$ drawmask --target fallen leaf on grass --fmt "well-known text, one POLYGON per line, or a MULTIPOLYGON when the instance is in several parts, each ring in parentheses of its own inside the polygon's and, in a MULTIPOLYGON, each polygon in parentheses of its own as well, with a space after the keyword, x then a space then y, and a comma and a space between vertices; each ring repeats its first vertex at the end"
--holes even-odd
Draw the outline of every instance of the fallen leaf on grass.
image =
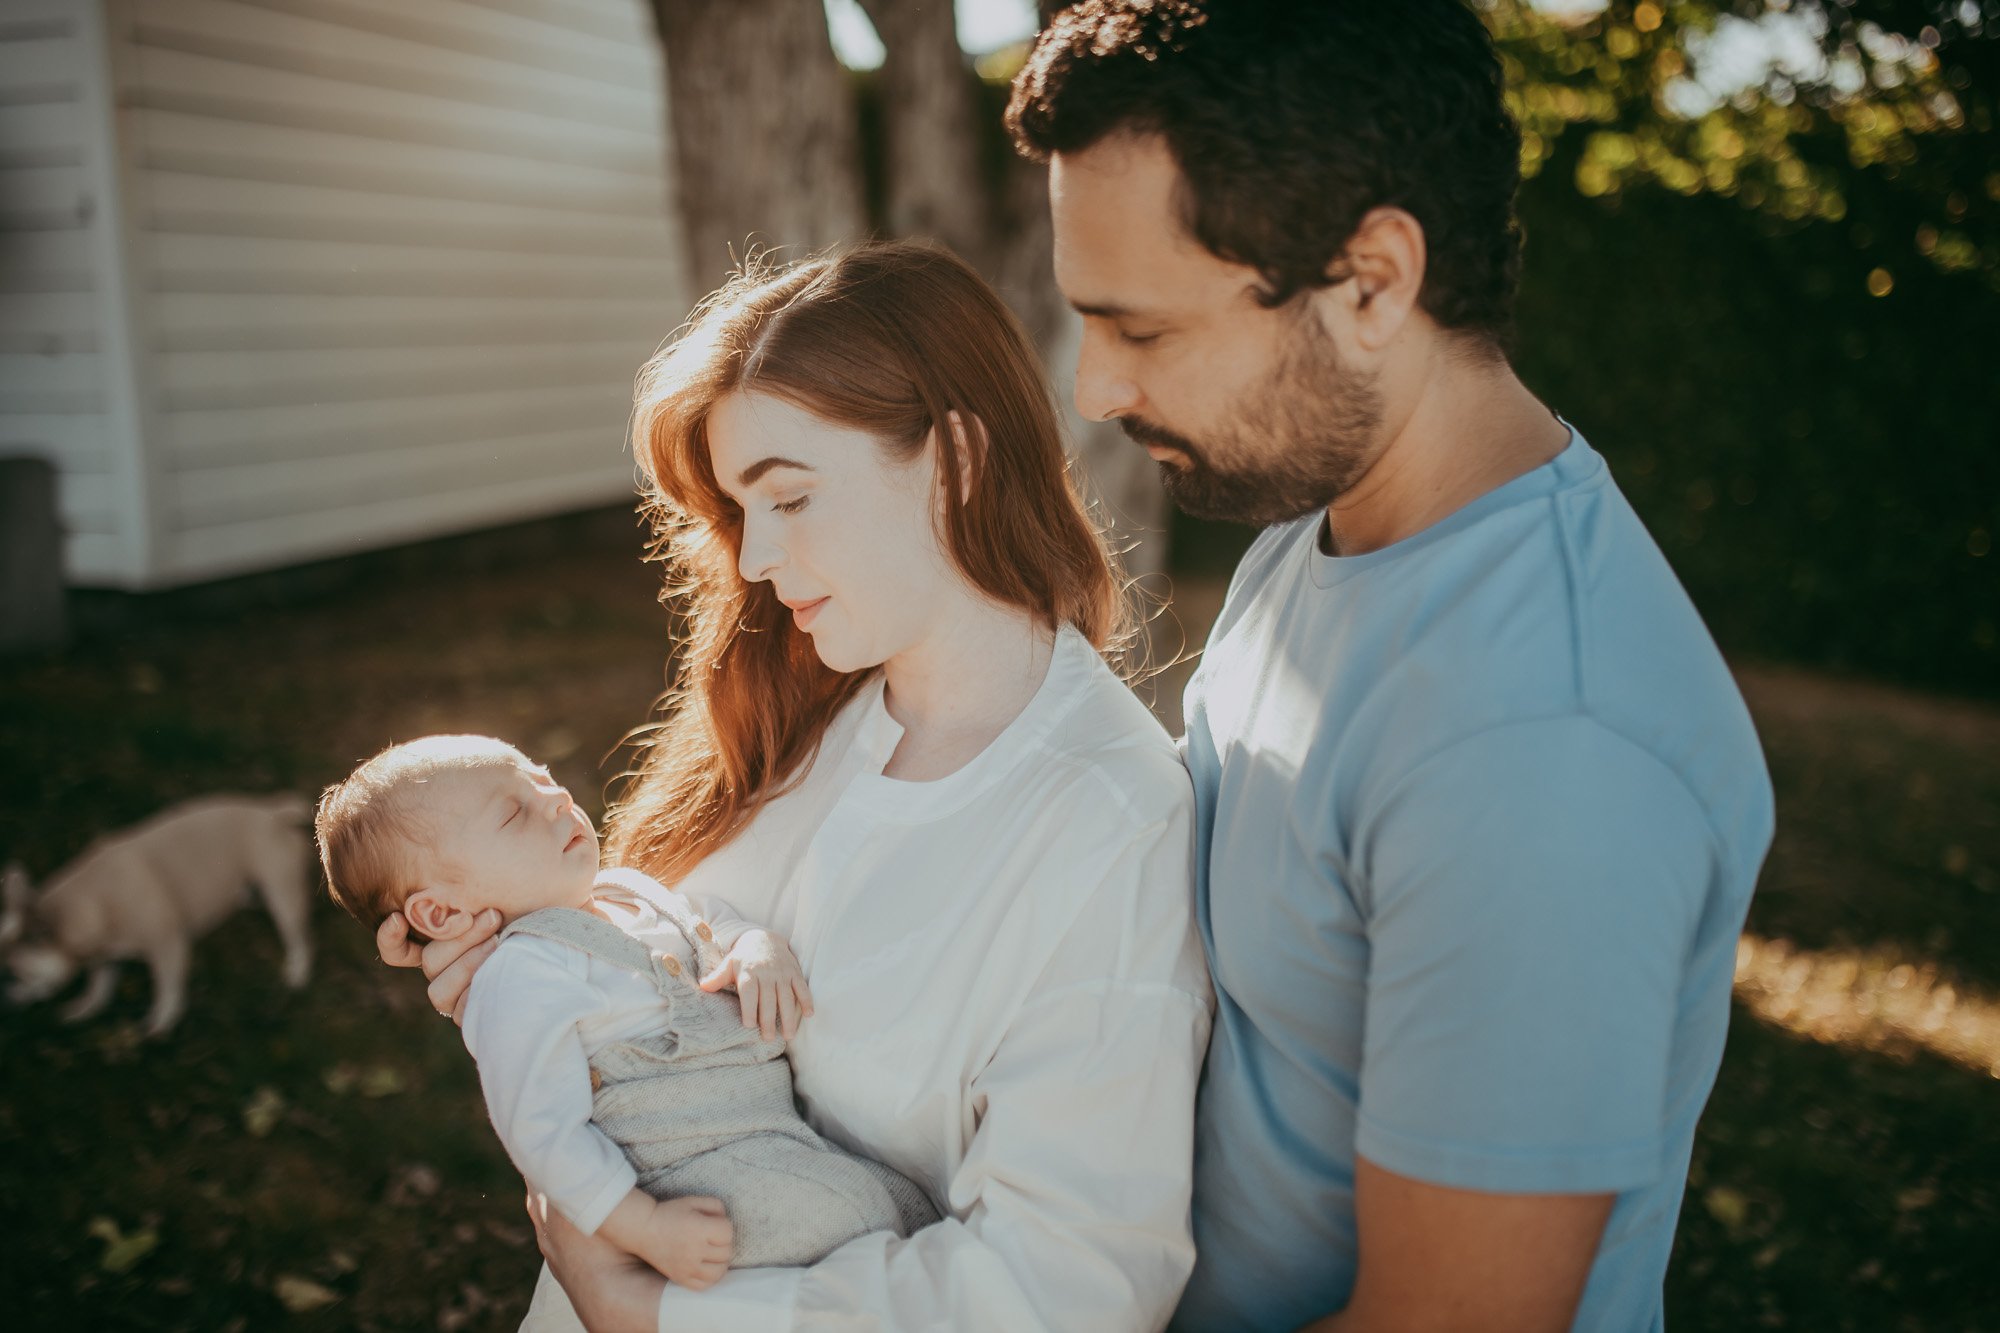
POLYGON ((95 1044, 99 1054, 107 1064, 118 1064, 130 1062, 145 1042, 144 1031, 138 1023, 128 1022, 114 1025, 99 1032, 95 1038, 95 1044))
POLYGON ((273 1292, 288 1311, 295 1314, 305 1313, 321 1308, 338 1300, 338 1294, 319 1283, 297 1275, 281 1274, 274 1279, 273 1292))
POLYGON ((91 1219, 87 1225, 88 1235, 105 1242, 106 1249, 99 1262, 99 1267, 104 1271, 115 1274, 124 1273, 133 1267, 157 1246, 159 1237, 156 1229, 147 1227, 126 1236, 112 1218, 99 1216, 91 1219))
POLYGON ((1900 1192, 1895 1200, 1897 1209, 1902 1212, 1911 1212, 1926 1208, 1938 1200, 1939 1192, 1935 1184, 1925 1183, 1900 1192))
POLYGON ((393 1177, 384 1199, 391 1207, 406 1207, 414 1205, 418 1200, 433 1197, 441 1186, 441 1177, 435 1169, 425 1164, 418 1163, 401 1168, 393 1177))
POLYGON ((1728 1186, 1717 1185, 1707 1190, 1703 1197, 1705 1207, 1712 1217, 1732 1233, 1741 1230, 1748 1217, 1749 1201, 1741 1192, 1728 1186))
POLYGON ((323 1085, 339 1096, 356 1093, 369 1098, 378 1098, 399 1093, 405 1089, 406 1082, 400 1070, 390 1065, 360 1066, 344 1062, 327 1069, 322 1076, 323 1085))
POLYGON ((243 1112, 244 1129, 254 1137, 266 1137, 283 1117, 286 1107, 285 1099, 274 1087, 264 1086, 256 1090, 243 1112))
POLYGON ((533 1229, 524 1225, 512 1225, 488 1218, 483 1227, 488 1235, 500 1242, 514 1248, 526 1248, 534 1243, 533 1229))
POLYGON ((460 1302, 445 1307, 439 1314, 437 1324, 440 1333, 456 1333, 470 1324, 491 1305, 490 1299, 482 1289, 470 1283, 461 1285, 460 1302))

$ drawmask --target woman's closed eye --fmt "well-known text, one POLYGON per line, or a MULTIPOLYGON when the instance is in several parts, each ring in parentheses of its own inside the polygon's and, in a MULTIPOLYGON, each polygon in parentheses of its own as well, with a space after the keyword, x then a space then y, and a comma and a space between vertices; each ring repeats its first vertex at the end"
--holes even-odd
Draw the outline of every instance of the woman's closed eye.
POLYGON ((774 512, 792 514, 802 511, 808 504, 810 497, 802 495, 794 499, 775 503, 771 506, 774 512))

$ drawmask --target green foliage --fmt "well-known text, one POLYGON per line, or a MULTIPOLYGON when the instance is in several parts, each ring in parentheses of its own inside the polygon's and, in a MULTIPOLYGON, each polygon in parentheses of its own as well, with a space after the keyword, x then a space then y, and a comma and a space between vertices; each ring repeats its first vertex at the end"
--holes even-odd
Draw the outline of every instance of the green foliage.
POLYGON ((1526 379, 1604 452, 1726 649, 1990 694, 2000 683, 2000 388, 1990 337, 2000 318, 2000 155, 1993 102, 2000 65, 2000 5, 1908 4, 1615 3, 1601 15, 1565 23, 1507 0, 1490 6, 1524 130, 1523 220, 1529 239, 1516 361, 1526 379), (1740 60, 1752 22, 1810 43, 1735 88, 1715 74, 1725 29, 1740 60))
POLYGON ((1549 164, 1563 139, 1581 138, 1569 175, 1578 194, 1600 198, 1650 183, 1683 195, 1710 193, 1733 198, 1766 217, 1792 223, 1838 222, 1848 215, 1857 175, 1873 171, 1911 201, 1922 220, 1895 257, 1915 254, 1945 272, 1976 272, 2000 290, 2000 170, 1994 100, 2000 68, 2000 5, 1956 2, 1878 3, 1873 0, 1624 0, 1583 21, 1566 23, 1514 0, 1488 0, 1491 21, 1502 45, 1512 105, 1524 132, 1523 169, 1532 176, 1549 164))

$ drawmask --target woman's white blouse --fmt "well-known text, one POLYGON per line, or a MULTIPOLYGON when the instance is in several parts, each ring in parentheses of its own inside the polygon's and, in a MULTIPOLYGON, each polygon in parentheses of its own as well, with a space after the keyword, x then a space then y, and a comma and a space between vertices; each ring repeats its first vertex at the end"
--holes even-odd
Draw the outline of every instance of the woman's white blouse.
POLYGON ((944 1219, 904 1240, 882 1231, 855 1240, 808 1269, 738 1269, 705 1293, 669 1286, 659 1312, 663 1332, 850 1329, 1157 1330, 1169 1317, 1194 1261, 1189 1226, 1193 1107, 1213 1001, 1191 914, 1192 790, 1171 740, 1077 632, 1060 633, 1045 681, 1024 712, 968 766, 938 782, 908 783, 882 775, 902 731, 886 711, 879 677, 835 719, 806 778, 677 885, 715 925, 725 945, 752 922, 788 936, 810 980, 816 1009, 790 1048, 797 1092, 809 1121, 829 1138, 901 1170, 930 1192, 944 1219))

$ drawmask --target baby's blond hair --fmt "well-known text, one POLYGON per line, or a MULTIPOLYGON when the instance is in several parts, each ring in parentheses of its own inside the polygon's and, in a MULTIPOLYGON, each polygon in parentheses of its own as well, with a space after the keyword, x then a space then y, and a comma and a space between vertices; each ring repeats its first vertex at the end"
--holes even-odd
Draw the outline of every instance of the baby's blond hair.
MULTIPOLYGON (((432 838, 423 803, 424 783, 441 772, 493 763, 515 763, 523 757, 516 747, 488 735, 431 735, 391 746, 359 765, 346 779, 325 789, 317 808, 314 827, 331 899, 373 931, 420 887, 416 851, 432 838)), ((412 927, 412 938, 424 938, 412 927)))

